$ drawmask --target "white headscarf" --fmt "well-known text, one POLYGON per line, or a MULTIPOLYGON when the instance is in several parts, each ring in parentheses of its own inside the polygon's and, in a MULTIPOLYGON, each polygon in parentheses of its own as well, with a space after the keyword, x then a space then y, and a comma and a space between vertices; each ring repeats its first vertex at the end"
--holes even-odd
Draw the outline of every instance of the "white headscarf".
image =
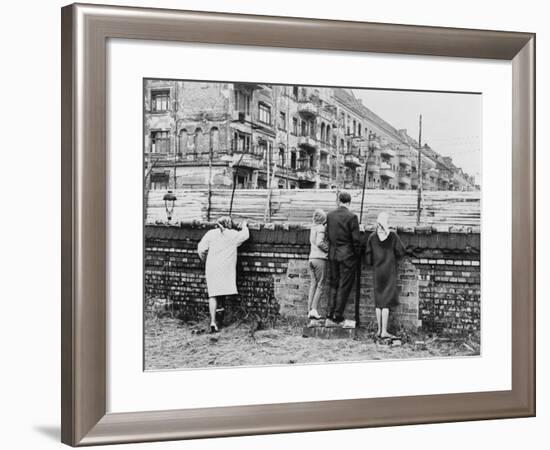
POLYGON ((388 213, 384 212, 382 212, 378 215, 377 219, 377 223, 376 230, 378 237, 381 241, 385 241, 387 238, 390 232, 389 225, 389 217, 388 213))

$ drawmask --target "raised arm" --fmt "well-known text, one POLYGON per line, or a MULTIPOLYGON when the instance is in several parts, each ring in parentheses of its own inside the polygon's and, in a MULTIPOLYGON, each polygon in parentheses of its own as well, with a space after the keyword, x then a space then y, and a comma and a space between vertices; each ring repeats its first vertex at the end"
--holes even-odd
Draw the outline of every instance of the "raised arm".
POLYGON ((394 233, 395 236, 394 253, 397 259, 401 258, 406 254, 406 250, 400 238, 397 233, 394 233))
POLYGON ((249 239, 249 231, 246 220, 245 222, 244 220, 241 225, 241 229, 236 233, 236 245, 238 246, 245 242, 245 241, 249 239))
POLYGON ((199 256, 201 260, 201 261, 205 261, 209 249, 210 237, 210 233, 209 231, 205 233, 205 234, 200 241, 197 248, 199 256))

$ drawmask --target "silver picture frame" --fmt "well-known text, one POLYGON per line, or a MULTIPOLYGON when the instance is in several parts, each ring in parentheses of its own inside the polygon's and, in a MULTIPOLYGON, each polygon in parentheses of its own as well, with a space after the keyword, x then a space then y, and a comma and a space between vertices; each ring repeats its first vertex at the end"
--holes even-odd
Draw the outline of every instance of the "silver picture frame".
POLYGON ((535 34, 528 33, 277 17, 79 4, 62 7, 62 163, 62 399, 62 442, 74 446, 354 428, 534 416, 535 412, 535 34), (118 413, 107 413, 107 343, 106 334, 107 284, 106 49, 109 38, 228 44, 450 57, 481 58, 511 61, 513 74, 512 175, 512 289, 512 389, 504 391, 336 400, 330 401, 188 409, 118 413))

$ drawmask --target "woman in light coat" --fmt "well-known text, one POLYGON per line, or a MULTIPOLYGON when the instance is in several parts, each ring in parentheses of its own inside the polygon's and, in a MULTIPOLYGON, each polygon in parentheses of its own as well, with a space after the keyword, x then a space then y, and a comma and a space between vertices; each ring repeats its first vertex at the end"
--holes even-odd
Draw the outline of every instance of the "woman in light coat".
POLYGON ((313 222, 310 232, 310 251, 308 265, 309 272, 311 281, 308 299, 308 318, 319 319, 321 318, 318 312, 319 301, 324 292, 326 276, 326 272, 328 253, 328 243, 325 236, 326 228, 326 214, 322 209, 316 209, 313 215, 313 222))
POLYGON ((246 221, 242 223, 239 231, 235 229, 231 218, 227 216, 223 216, 218 219, 216 228, 209 231, 204 235, 198 245, 198 250, 199 256, 202 261, 206 261, 205 268, 205 273, 209 299, 209 310, 211 321, 211 332, 218 332, 218 327, 216 321, 217 299, 218 297, 238 294, 236 283, 237 248, 249 238, 249 232, 246 221))

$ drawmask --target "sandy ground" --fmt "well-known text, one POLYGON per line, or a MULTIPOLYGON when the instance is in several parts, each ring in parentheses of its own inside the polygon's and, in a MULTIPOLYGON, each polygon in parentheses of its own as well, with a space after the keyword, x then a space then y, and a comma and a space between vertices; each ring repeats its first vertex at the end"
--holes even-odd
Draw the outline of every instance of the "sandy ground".
POLYGON ((470 339, 462 339, 454 340, 434 337, 430 335, 401 335, 401 345, 395 346, 375 340, 373 334, 363 330, 358 331, 355 339, 333 339, 305 338, 301 336, 302 327, 290 324, 280 324, 275 328, 254 331, 250 324, 237 324, 221 329, 219 333, 211 334, 207 330, 206 323, 188 324, 177 319, 167 318, 148 318, 145 322, 145 362, 146 370, 211 367, 294 364, 393 359, 452 357, 479 355, 479 343, 470 339))

